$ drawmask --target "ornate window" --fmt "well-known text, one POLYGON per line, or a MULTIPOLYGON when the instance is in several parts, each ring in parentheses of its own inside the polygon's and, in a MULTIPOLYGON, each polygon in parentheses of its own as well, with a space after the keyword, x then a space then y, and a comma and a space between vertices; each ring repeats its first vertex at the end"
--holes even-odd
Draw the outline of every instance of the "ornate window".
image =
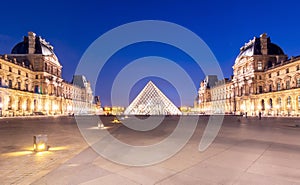
POLYGON ((260 61, 258 61, 258 70, 262 70, 262 62, 260 61))
POLYGON ((277 101, 278 106, 281 107, 282 103, 280 96, 277 101))
POLYGON ((297 78, 296 84, 298 88, 299 86, 300 88, 300 78, 297 78))
POLYGON ((280 91, 281 89, 281 85, 279 81, 277 84, 277 91, 280 91))
POLYGON ((290 81, 286 81, 286 89, 290 89, 290 81))
POLYGON ((258 92, 261 93, 263 92, 263 87, 261 86, 259 86, 259 88, 258 92))
POLYGON ((9 82, 8 85, 9 88, 12 88, 12 80, 7 81, 9 82))
POLYGON ((287 105, 291 105, 291 98, 292 97, 288 96, 287 101, 287 105))

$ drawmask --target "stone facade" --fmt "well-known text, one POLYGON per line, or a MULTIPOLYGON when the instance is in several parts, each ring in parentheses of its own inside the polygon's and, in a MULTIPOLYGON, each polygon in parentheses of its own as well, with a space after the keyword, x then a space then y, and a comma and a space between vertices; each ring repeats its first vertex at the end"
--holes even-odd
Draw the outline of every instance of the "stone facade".
POLYGON ((12 50, 11 54, 0 55, 0 112, 1 116, 15 116, 40 114, 51 115, 72 114, 93 113, 96 107, 93 103, 93 97, 91 88, 89 83, 84 76, 77 76, 75 75, 72 83, 67 82, 61 78, 62 66, 53 51, 53 47, 43 39, 32 32, 29 32, 22 42, 18 43, 12 50))
POLYGON ((283 116, 300 116, 300 57, 294 57, 288 58, 280 47, 271 42, 270 38, 266 34, 262 34, 259 38, 255 37, 247 43, 240 49, 240 53, 236 59, 233 68, 233 75, 231 79, 224 79, 207 86, 205 80, 201 82, 198 94, 195 103, 195 107, 199 109, 200 112, 207 113, 228 113, 237 114, 258 115, 260 111, 262 115, 283 116))

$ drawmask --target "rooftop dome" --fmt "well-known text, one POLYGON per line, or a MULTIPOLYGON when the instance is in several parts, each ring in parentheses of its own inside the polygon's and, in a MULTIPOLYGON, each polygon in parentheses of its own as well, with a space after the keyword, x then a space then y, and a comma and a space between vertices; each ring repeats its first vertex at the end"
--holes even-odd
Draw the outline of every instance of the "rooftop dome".
POLYGON ((262 34, 259 39, 255 37, 247 43, 242 47, 240 48, 240 52, 236 60, 236 63, 240 57, 245 56, 262 55, 262 40, 264 40, 265 38, 267 49, 267 55, 285 55, 285 54, 281 48, 275 44, 271 42, 271 40, 269 36, 267 39, 266 34, 262 34))
POLYGON ((53 46, 52 46, 47 42, 39 36, 36 36, 36 34, 32 32, 30 32, 29 31, 28 36, 24 36, 24 40, 14 46, 11 52, 11 54, 40 54, 46 56, 53 56, 54 58, 55 59, 51 61, 57 65, 61 66, 53 50, 53 46))

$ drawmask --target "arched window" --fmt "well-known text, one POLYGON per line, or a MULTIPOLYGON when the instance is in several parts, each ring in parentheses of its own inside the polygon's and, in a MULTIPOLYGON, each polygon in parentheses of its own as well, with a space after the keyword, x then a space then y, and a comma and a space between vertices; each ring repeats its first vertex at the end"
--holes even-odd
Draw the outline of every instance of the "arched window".
POLYGON ((289 105, 290 107, 291 103, 291 98, 292 97, 288 96, 287 101, 287 105, 289 105))
POLYGON ((263 98, 261 101, 261 106, 262 110, 265 110, 265 103, 263 98))
POLYGON ((273 103, 271 97, 269 100, 269 105, 272 110, 273 107, 273 103))
POLYGON ((279 108, 282 106, 282 102, 280 96, 277 101, 277 104, 279 108))

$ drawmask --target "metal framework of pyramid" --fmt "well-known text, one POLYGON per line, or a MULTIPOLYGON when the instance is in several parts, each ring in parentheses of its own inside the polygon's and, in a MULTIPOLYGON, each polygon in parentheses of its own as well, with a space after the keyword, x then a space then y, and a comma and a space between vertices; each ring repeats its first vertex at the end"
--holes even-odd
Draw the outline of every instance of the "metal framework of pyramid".
POLYGON ((158 89, 152 81, 149 81, 145 87, 143 89, 133 101, 127 108, 124 113, 126 115, 180 115, 182 114, 178 108, 158 89))

